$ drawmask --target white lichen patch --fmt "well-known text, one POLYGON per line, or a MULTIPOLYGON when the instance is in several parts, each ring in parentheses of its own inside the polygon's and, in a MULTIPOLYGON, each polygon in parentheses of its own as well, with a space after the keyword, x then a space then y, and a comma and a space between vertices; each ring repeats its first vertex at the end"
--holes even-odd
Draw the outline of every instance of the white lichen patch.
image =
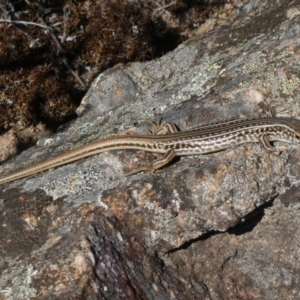
POLYGON ((49 170, 43 174, 43 178, 39 179, 39 177, 28 180, 25 184, 26 190, 34 190, 38 188, 44 190, 47 195, 51 196, 54 200, 61 197, 68 201, 68 199, 76 199, 76 203, 85 203, 93 201, 99 201, 99 192, 112 188, 116 186, 116 180, 123 172, 123 166, 117 159, 117 158, 109 153, 104 153, 89 159, 82 163, 79 167, 75 164, 68 165, 60 167, 54 170, 49 170), (41 182, 45 182, 42 185, 41 182))
POLYGON ((7 274, 3 273, 1 283, 2 281, 3 287, 0 283, 0 294, 4 294, 7 300, 17 300, 15 299, 29 300, 36 296, 36 289, 31 286, 33 278, 38 274, 38 270, 35 270, 32 265, 20 265, 19 263, 18 267, 10 267, 9 273, 14 273, 12 281, 7 281, 7 283, 5 279, 7 274))

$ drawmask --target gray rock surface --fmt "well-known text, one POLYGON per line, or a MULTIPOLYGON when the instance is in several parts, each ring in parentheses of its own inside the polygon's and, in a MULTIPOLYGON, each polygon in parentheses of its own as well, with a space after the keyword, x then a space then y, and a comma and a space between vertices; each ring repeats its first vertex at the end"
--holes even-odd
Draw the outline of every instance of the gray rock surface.
MULTIPOLYGON (((300 270, 299 257, 300 223, 299 210, 300 152, 299 145, 288 145, 288 150, 280 156, 267 152, 258 145, 247 144, 209 155, 183 157, 154 174, 139 174, 126 178, 123 173, 154 159, 154 154, 138 151, 117 151, 101 154, 0 187, 0 299, 300 299, 300 270)), ((231 118, 264 116, 268 110, 286 109, 299 116, 300 1, 259 1, 250 1, 241 11, 239 16, 229 20, 225 25, 187 42, 163 57, 151 62, 120 65, 100 75, 95 81, 78 110, 80 117, 61 131, 3 165, 1 175, 100 138, 124 131, 145 132, 147 125, 141 120, 159 117, 175 123, 182 129, 231 118)))

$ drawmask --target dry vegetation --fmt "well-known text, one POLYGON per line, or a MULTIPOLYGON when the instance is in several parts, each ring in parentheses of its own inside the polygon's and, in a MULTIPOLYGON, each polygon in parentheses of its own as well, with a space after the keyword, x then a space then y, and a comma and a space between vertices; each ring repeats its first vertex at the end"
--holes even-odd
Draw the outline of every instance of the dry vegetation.
POLYGON ((172 50, 188 37, 194 29, 199 27, 211 14, 224 5, 224 1, 196 1, 181 0, 177 1, 165 0, 130 0, 64 0, 60 1, 52 0, 16 0, 0 0, 0 134, 12 128, 20 130, 42 123, 49 129, 54 130, 61 124, 75 117, 75 110, 91 82, 102 71, 118 63, 150 60, 172 50))

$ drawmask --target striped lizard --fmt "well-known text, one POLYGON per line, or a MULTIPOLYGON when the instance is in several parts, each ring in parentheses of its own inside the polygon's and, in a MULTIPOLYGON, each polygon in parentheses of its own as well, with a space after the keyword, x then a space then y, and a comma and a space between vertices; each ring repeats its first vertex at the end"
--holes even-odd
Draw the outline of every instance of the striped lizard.
POLYGON ((107 151, 129 149, 143 150, 148 152, 163 153, 164 156, 150 164, 137 169, 127 174, 130 175, 143 171, 153 172, 161 168, 173 160, 174 157, 186 155, 205 154, 223 150, 227 148, 249 142, 260 142, 266 150, 273 151, 277 150, 269 143, 275 141, 280 141, 290 143, 300 143, 300 120, 282 117, 267 117, 265 118, 232 120, 203 126, 199 126, 182 131, 178 131, 176 126, 172 123, 163 122, 155 124, 151 122, 153 129, 149 134, 143 135, 118 135, 109 137, 95 141, 70 151, 56 156, 1 177, 0 184, 2 184, 33 175, 49 169, 70 163, 77 160, 107 151))

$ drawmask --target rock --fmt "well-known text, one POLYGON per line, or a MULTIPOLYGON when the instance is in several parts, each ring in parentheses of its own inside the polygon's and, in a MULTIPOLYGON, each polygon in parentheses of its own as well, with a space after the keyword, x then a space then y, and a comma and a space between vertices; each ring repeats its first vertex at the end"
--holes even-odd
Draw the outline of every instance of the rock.
MULTIPOLYGON (((299 164, 300 150, 298 146, 288 145, 288 150, 280 156, 267 152, 258 145, 246 144, 220 152, 207 155, 183 157, 153 174, 140 173, 126 178, 123 173, 154 159, 154 154, 128 150, 104 153, 21 180, 0 187, 1 226, 0 237, 0 299, 254 299, 295 299, 300 295, 298 245, 300 232, 299 201, 299 164)), ((117 66, 98 76, 78 110, 82 116, 51 138, 41 140, 38 146, 24 152, 4 165, 1 174, 26 166, 100 138, 121 132, 145 132, 147 125, 142 119, 154 119, 158 116, 175 123, 182 129, 231 118, 265 116, 268 110, 288 109, 294 116, 299 114, 299 80, 298 76, 299 48, 299 6, 296 1, 273 3, 270 8, 267 1, 250 1, 237 17, 228 20, 226 24, 189 41, 161 58, 154 61, 117 66)))

